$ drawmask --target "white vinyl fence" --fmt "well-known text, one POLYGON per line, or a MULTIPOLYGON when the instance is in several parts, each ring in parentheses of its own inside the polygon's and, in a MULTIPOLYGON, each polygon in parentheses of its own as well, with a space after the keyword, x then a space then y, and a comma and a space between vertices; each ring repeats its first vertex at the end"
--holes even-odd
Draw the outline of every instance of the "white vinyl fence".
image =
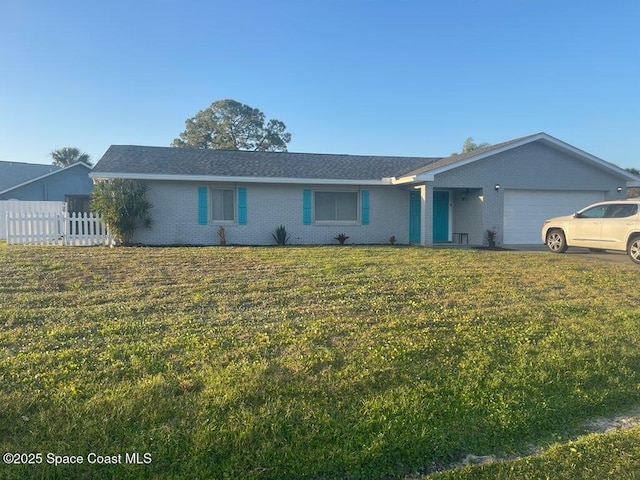
POLYGON ((31 213, 48 214, 60 214, 66 211, 66 206, 65 202, 45 201, 30 201, 8 200, 2 200, 0 203, 0 240, 5 240, 7 237, 6 223, 7 213, 9 212, 21 214, 31 213))
POLYGON ((72 245, 76 246, 99 245, 110 245, 112 240, 103 221, 97 214, 91 213, 20 213, 8 212, 6 218, 7 244, 32 245, 72 245))

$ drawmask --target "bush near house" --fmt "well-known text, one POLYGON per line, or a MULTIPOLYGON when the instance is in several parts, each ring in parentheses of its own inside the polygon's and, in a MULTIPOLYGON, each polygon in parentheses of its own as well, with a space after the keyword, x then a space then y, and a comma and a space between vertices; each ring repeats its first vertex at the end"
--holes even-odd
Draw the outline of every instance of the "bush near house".
MULTIPOLYGON (((4 452, 51 452, 63 456, 150 454, 149 464, 1 465, 1 478, 351 478, 358 479, 415 478, 453 465, 469 455, 514 455, 528 453, 532 445, 559 445, 584 431, 584 421, 634 408, 640 400, 640 309, 636 296, 640 283, 636 268, 549 254, 399 247, 293 247, 282 249, 239 247, 114 249, 25 248, 0 245, 0 377, 0 449, 4 452)), ((606 461, 612 472, 619 466, 639 472, 626 453, 640 449, 637 438, 611 439, 624 447, 607 452, 606 461)), ((601 460, 584 454, 580 462, 565 462, 562 467, 578 478, 601 460)), ((530 478, 545 478, 545 462, 532 466, 530 478)))
POLYGON ((94 188, 91 199, 91 209, 100 214, 106 223, 110 233, 115 237, 120 244, 130 245, 135 231, 139 228, 151 228, 153 221, 150 211, 153 206, 147 199, 148 186, 142 181, 122 179, 115 179, 97 182, 94 188))

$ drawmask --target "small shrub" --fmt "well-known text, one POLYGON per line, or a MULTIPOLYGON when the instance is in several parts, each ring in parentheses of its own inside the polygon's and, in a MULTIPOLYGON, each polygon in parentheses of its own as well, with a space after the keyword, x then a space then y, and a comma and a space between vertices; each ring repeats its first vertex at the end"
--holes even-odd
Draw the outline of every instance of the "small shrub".
POLYGON ((392 245, 394 245, 396 242, 396 238, 393 234, 389 239, 389 243, 392 245))
POLYGON ((225 228, 223 226, 219 226, 217 230, 217 233, 219 237, 219 243, 221 246, 225 246, 227 244, 225 228))
POLYGON ((496 242, 497 232, 495 229, 491 228, 486 230, 486 235, 488 243, 490 247, 495 247, 496 242))
POLYGON ((339 233, 335 238, 339 243, 340 245, 344 245, 346 241, 349 237, 344 234, 345 233, 339 233))
POLYGON ((289 240, 289 236, 286 231, 285 227, 281 224, 277 229, 276 227, 275 233, 272 233, 272 236, 275 242, 278 246, 285 246, 289 240))

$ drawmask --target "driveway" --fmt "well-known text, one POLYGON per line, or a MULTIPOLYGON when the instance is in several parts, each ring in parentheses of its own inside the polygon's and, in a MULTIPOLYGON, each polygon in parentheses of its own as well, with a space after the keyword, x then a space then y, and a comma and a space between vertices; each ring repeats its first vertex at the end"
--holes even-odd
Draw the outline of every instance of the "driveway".
MULTIPOLYGON (((585 248, 571 247, 562 255, 568 255, 580 257, 590 260, 597 260, 611 263, 635 265, 624 252, 607 251, 602 253, 595 253, 585 248)), ((542 252, 551 255, 556 255, 556 254, 549 252, 545 245, 505 245, 506 248, 522 251, 533 251, 542 252)))

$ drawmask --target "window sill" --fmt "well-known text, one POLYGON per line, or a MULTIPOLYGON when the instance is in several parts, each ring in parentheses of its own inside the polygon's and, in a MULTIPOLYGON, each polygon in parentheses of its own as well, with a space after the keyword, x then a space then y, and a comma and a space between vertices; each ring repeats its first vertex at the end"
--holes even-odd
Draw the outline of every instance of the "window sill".
POLYGON ((357 221, 315 221, 311 224, 313 225, 322 226, 357 226, 361 225, 361 222, 357 221))

